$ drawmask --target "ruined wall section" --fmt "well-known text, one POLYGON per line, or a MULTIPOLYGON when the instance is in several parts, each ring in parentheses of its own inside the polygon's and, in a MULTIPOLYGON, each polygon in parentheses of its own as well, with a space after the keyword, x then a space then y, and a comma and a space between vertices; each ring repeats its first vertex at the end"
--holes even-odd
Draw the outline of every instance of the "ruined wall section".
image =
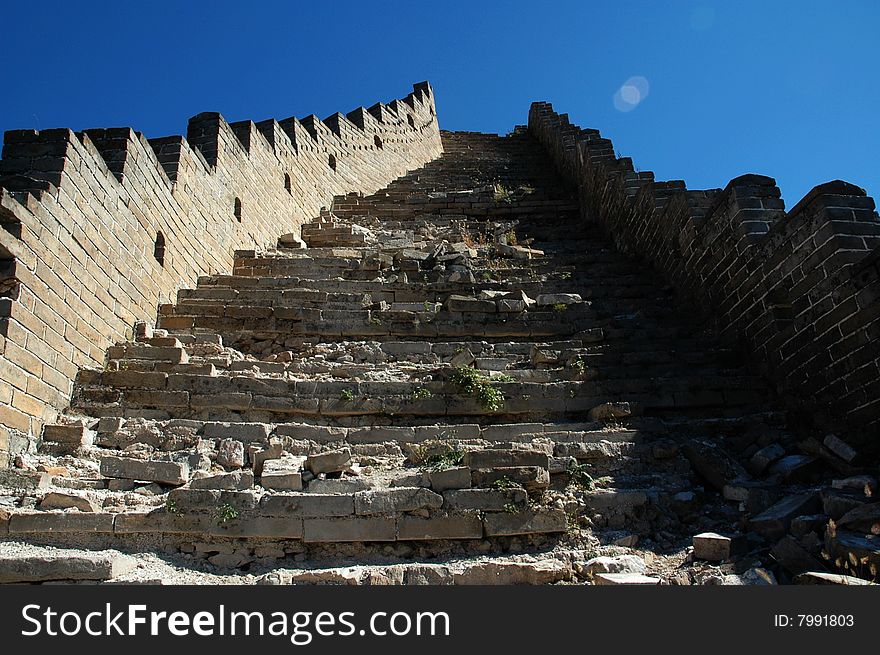
POLYGON ((538 102, 530 107, 529 130, 551 154, 562 175, 579 189, 583 220, 598 222, 621 250, 648 261, 680 292, 692 308, 714 321, 724 337, 750 350, 793 410, 825 429, 837 431, 859 447, 877 450, 880 445, 875 436, 880 419, 880 222, 872 199, 860 188, 839 180, 817 186, 787 213, 774 179, 759 175, 745 175, 730 181, 725 189, 688 190, 682 181, 657 182, 652 172, 637 172, 630 158, 617 158, 613 144, 595 130, 574 127, 565 114, 557 114, 549 103, 538 102))
POLYGON ((103 362, 106 347, 126 337, 137 320, 154 321, 158 303, 171 301, 179 288, 194 286, 200 274, 231 270, 235 250, 274 245, 279 235, 298 231, 337 195, 353 192, 370 193, 442 154, 433 90, 425 81, 403 99, 328 117, 228 123, 217 113, 202 113, 190 119, 186 136, 149 139, 129 128, 88 130, 76 133, 68 129, 6 131, 0 165, 0 344, 0 466, 14 453, 31 447, 42 426, 69 402, 72 382, 80 367, 103 362))

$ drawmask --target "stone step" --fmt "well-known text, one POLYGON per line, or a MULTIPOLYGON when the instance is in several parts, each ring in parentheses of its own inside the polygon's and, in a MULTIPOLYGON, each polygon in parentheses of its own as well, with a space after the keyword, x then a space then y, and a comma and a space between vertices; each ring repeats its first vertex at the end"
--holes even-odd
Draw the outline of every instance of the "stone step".
POLYGON ((137 562, 134 558, 115 551, 93 552, 78 551, 70 553, 56 549, 34 546, 27 546, 17 553, 0 553, 0 584, 36 583, 66 581, 106 581, 129 572, 137 566, 137 562))

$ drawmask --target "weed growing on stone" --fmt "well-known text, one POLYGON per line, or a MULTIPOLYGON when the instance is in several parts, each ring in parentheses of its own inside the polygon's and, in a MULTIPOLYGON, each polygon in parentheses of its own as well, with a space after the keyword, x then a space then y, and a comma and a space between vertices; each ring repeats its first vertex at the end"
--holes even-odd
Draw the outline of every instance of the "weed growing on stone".
POLYGON ((355 397, 353 390, 349 389, 344 389, 341 393, 339 399, 344 402, 352 402, 355 397))
POLYGON ((568 469, 569 478, 571 483, 575 484, 580 487, 587 490, 592 490, 595 485, 593 478, 589 473, 589 465, 585 464, 577 464, 573 462, 568 469))
POLYGON ((502 508, 504 512, 510 514, 519 513, 522 509, 515 503, 506 503, 502 508))
POLYGON ((558 312, 563 312, 567 310, 567 305, 564 303, 557 303, 552 306, 553 311, 558 312))
POLYGON ((411 401, 416 401, 429 399, 433 396, 432 392, 428 389, 424 387, 419 387, 412 392, 411 397, 411 401))
POLYGON ((505 399, 502 391, 491 384, 490 380, 472 367, 457 367, 449 379, 458 392, 476 399, 480 406, 485 410, 491 412, 497 412, 502 408, 505 399))
POLYGON ((217 508, 215 515, 218 524, 223 524, 228 522, 237 518, 239 514, 237 510, 229 503, 225 503, 217 508))
POLYGON ((490 488, 495 490, 502 491, 514 489, 519 489, 523 487, 521 485, 513 481, 507 476, 504 476, 491 483, 490 488))
POLYGON ((166 511, 173 514, 177 514, 180 513, 180 510, 175 499, 169 499, 166 504, 166 511))
POLYGON ((444 451, 431 453, 423 458, 420 467, 423 471, 430 472, 436 472, 456 467, 461 465, 464 457, 464 452, 456 447, 448 446, 444 451))

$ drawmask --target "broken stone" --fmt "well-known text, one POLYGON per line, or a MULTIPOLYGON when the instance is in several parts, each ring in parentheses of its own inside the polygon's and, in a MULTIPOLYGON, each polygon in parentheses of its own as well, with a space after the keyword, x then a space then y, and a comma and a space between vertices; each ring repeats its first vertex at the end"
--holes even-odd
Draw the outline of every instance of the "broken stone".
POLYGON ((309 456, 305 462, 305 468, 315 474, 340 472, 349 468, 351 464, 351 452, 349 448, 328 451, 309 456))
POLYGON ((594 584, 599 585, 611 586, 622 585, 637 585, 652 586, 660 584, 660 578, 652 577, 637 573, 598 573, 593 578, 594 584))
POLYGON ((821 571, 825 569, 825 566, 805 549, 797 540, 790 536, 786 536, 779 541, 772 547, 771 552, 775 559, 780 565, 791 573, 796 575, 808 571, 821 571))
POLYGON ((450 363, 455 367, 459 367, 470 366, 475 360, 475 355, 468 349, 466 348, 460 352, 458 352, 451 358, 450 363))
POLYGON ((821 460, 807 455, 796 454, 783 457, 771 465, 769 469, 770 474, 779 476, 783 480, 787 482, 802 482, 809 481, 821 472, 821 460))
POLYGON ((56 492, 50 492, 40 501, 40 509, 62 509, 75 508, 83 512, 97 512, 101 510, 101 506, 92 500, 78 495, 56 492))
POLYGON ((828 434, 823 441, 826 448, 846 462, 851 464, 858 456, 858 452, 835 435, 833 434, 828 434))
POLYGON ((880 503, 875 502, 870 504, 861 505, 852 509, 842 516, 837 522, 838 526, 868 534, 880 535, 880 503))
POLYGON ((610 403, 604 403, 595 407, 590 410, 589 415, 590 419, 594 421, 607 421, 624 418, 632 416, 631 404, 627 402, 612 402, 610 403))
POLYGON ((266 461, 281 458, 284 452, 282 443, 278 438, 270 440, 268 447, 254 446, 250 446, 248 450, 249 459, 252 465, 254 475, 258 477, 262 475, 263 468, 266 461))
POLYGON ((726 485, 748 479, 746 472, 738 463, 724 453, 717 445, 703 441, 692 440, 682 448, 682 452, 689 461, 696 472, 718 490, 722 491, 726 485))
POLYGON ((872 585, 870 581, 852 576, 840 574, 816 571, 808 571, 796 576, 793 580, 794 584, 805 585, 834 585, 853 586, 872 585))
POLYGON ((300 460, 292 460, 278 459, 265 462, 260 479, 261 486, 267 489, 298 491, 303 488, 300 460))
POLYGON ((731 558, 733 540, 729 537, 723 536, 716 533, 709 532, 696 535, 693 538, 694 558, 709 561, 724 561, 731 558))
POLYGON ((217 458, 217 463, 225 468, 230 469, 243 468, 245 464, 245 451, 243 442, 233 439, 222 439, 218 445, 217 458))
POLYGON ((798 516, 813 513, 821 507, 818 495, 814 493, 806 493, 786 497, 749 521, 749 529, 760 534, 768 539, 777 540, 783 537, 788 530, 793 519, 798 516))
POLYGON ((111 456, 103 456, 100 461, 100 473, 107 477, 156 482, 172 485, 181 485, 187 482, 189 478, 189 465, 182 463, 167 461, 143 460, 111 456))
POLYGON ((848 489, 861 491, 867 497, 872 497, 876 494, 878 483, 875 477, 868 475, 858 475, 842 479, 836 479, 832 481, 832 487, 836 489, 848 489))
POLYGON ((642 558, 634 555, 621 555, 616 557, 605 556, 595 557, 585 562, 582 567, 583 573, 589 576, 593 576, 599 573, 617 573, 644 574, 647 568, 646 564, 642 558))
POLYGON ((512 484, 521 486, 529 493, 539 493, 549 488, 550 478, 548 469, 534 466, 523 466, 519 467, 500 467, 489 469, 472 469, 472 485, 476 487, 490 487, 496 484, 512 484))
POLYGON ((216 475, 211 475, 204 477, 194 478, 190 483, 190 488, 195 489, 241 490, 251 489, 254 484, 254 477, 251 471, 240 470, 238 471, 216 475))
POLYGON ((749 464, 749 471, 754 475, 760 475, 776 461, 785 455, 785 449, 776 442, 758 450, 750 459, 749 464))
POLYGON ((582 298, 579 294, 559 293, 555 293, 553 294, 539 294, 536 299, 537 306, 542 307, 557 305, 569 305, 583 302, 582 298))
POLYGON ((431 509, 439 509, 443 504, 443 496, 421 487, 396 487, 387 489, 362 491, 354 494, 354 501, 355 513, 359 515, 380 514, 389 514, 417 510, 422 508, 431 509))

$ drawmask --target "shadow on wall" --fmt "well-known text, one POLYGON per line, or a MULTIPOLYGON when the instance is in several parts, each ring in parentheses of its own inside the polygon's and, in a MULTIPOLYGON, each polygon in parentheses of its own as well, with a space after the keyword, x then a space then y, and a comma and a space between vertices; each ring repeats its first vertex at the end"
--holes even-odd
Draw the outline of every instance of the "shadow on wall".
POLYGON ((562 175, 578 187, 583 220, 598 221, 621 250, 644 259, 661 272, 694 307, 707 307, 722 336, 745 344, 792 410, 808 418, 817 428, 841 432, 847 441, 877 456, 880 446, 874 435, 880 423, 880 226, 873 199, 860 188, 839 180, 817 186, 787 213, 774 179, 759 175, 745 175, 732 180, 725 189, 688 190, 682 181, 656 182, 652 172, 635 172, 631 159, 616 157, 613 144, 596 130, 572 126, 566 114, 557 114, 549 103, 535 102, 529 112, 529 130, 551 154, 562 175))

